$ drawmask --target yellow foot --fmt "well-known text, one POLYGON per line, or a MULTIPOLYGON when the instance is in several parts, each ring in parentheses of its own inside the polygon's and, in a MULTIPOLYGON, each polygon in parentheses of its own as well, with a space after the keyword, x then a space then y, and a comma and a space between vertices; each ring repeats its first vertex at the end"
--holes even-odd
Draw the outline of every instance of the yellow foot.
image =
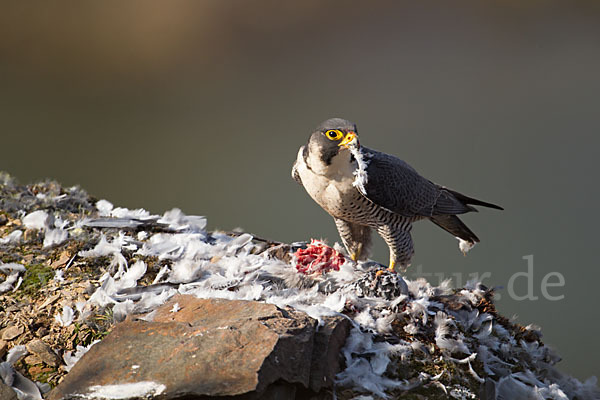
POLYGON ((395 272, 395 264, 396 264, 394 260, 390 260, 390 264, 388 268, 391 272, 395 272))
POLYGON ((351 256, 352 261, 356 261, 355 262, 359 259, 362 249, 362 243, 359 243, 358 247, 357 248, 356 252, 352 253, 351 256))
POLYGON ((378 277, 385 273, 387 271, 394 273, 395 273, 395 261, 391 260, 390 263, 389 267, 385 270, 379 270, 376 272, 376 276, 378 277))

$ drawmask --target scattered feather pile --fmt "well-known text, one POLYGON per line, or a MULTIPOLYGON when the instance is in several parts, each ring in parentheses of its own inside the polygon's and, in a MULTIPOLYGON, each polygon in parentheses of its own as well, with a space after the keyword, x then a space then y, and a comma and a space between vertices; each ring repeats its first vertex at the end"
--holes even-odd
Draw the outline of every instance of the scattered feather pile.
MULTIPOLYGON (((415 394, 427 397, 507 399, 530 398, 557 399, 596 399, 600 397, 594 377, 583 383, 556 370, 557 355, 542 343, 540 332, 534 328, 516 325, 498 314, 492 302, 493 292, 474 282, 461 289, 452 289, 447 282, 435 288, 423 279, 410 281, 370 263, 354 263, 322 242, 314 241, 300 249, 254 237, 246 233, 208 232, 204 217, 188 216, 176 208, 158 216, 145 211, 116 208, 105 199, 91 204, 80 188, 37 195, 10 205, 4 197, 0 202, 5 212, 23 222, 3 232, 0 250, 21 242, 25 236, 34 235, 41 249, 78 244, 75 256, 55 263, 55 285, 64 285, 72 268, 92 266, 99 276, 83 300, 65 300, 52 319, 61 330, 103 315, 111 315, 116 322, 132 314, 143 314, 143 319, 152 320, 154 310, 177 293, 194 295, 198 297, 252 300, 293 307, 318 320, 331 315, 343 315, 351 320, 353 327, 343 350, 345 368, 337 375, 336 398, 386 399, 415 394)), ((26 356, 26 350, 17 346, 12 349, 0 367, 0 375, 5 383, 23 393, 27 390, 36 398, 38 387, 14 369, 15 361, 26 356)), ((15 290, 28 267, 19 261, 0 264, 1 275, 0 291, 15 290)), ((69 370, 90 346, 78 346, 75 351, 64 352, 65 370, 69 370)), ((141 382, 132 391, 159 394, 162 388, 148 387, 141 382)))

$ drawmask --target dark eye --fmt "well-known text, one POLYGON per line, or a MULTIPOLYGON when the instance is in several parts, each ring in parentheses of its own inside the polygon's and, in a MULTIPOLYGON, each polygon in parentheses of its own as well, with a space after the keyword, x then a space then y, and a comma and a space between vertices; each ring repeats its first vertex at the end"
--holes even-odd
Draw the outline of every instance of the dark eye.
POLYGON ((338 140, 342 138, 343 136, 342 132, 339 130, 329 130, 325 132, 325 133, 328 139, 333 140, 338 140))

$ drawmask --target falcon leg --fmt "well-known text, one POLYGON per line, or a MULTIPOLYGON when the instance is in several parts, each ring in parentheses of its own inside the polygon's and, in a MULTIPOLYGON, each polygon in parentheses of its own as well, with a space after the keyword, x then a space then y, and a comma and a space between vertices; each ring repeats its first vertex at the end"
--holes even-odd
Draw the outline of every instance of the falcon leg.
POLYGON ((410 234, 410 224, 405 230, 397 226, 384 225, 377 228, 378 232, 389 247, 390 257, 389 270, 395 271, 396 266, 400 266, 402 270, 405 270, 410 264, 411 259, 414 253, 412 238, 410 234))
POLYGON ((345 247, 353 261, 368 259, 372 242, 371 239, 371 230, 369 227, 353 223, 336 218, 334 220, 340 236, 345 247))
MULTIPOLYGON (((354 261, 360 260, 359 259, 361 255, 362 249, 363 246, 362 243, 358 243, 355 253, 351 254, 351 259, 354 261)), ((465 253, 464 253, 465 255, 467 254, 465 253)))

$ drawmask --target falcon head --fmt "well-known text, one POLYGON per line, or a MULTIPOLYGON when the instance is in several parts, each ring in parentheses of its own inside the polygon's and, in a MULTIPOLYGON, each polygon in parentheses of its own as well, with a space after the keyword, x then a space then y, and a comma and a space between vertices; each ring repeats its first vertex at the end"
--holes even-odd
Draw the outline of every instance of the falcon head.
POLYGON ((347 150, 351 147, 359 147, 356 124, 340 118, 333 118, 327 120, 322 123, 314 130, 309 139, 308 146, 308 151, 318 154, 319 158, 326 164, 329 165, 332 159, 341 151, 347 150))

